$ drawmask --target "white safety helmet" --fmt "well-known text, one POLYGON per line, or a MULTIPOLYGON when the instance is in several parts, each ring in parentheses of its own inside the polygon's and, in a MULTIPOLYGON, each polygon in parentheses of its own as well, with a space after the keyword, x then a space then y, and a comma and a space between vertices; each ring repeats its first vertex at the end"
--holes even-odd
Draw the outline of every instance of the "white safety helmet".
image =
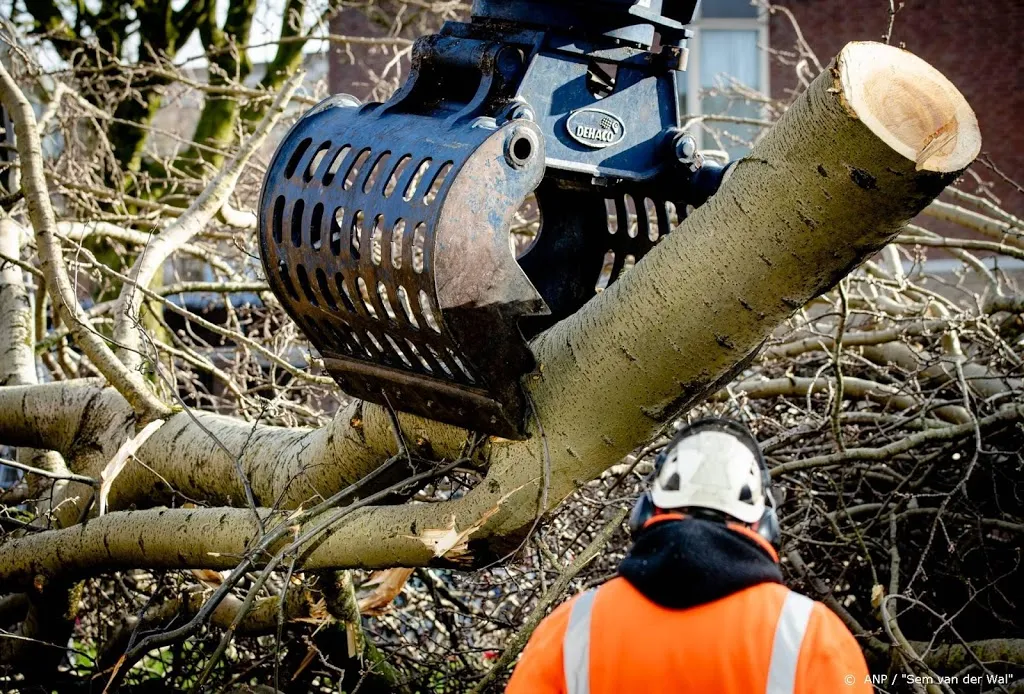
POLYGON ((709 510, 748 525, 757 525, 759 532, 772 542, 777 541, 778 527, 773 501, 768 487, 770 478, 757 441, 744 426, 732 420, 712 418, 699 420, 681 430, 656 459, 652 488, 639 500, 630 527, 637 531, 656 510, 709 510))

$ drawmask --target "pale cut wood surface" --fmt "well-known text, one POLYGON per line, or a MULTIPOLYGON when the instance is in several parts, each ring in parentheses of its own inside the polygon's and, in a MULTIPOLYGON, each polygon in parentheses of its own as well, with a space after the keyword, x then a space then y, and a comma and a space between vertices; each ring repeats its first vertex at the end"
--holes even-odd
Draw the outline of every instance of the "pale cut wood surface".
POLYGON ((916 169, 943 173, 961 170, 977 157, 982 142, 976 116, 965 98, 949 80, 931 65, 908 51, 875 42, 854 42, 847 45, 838 57, 839 89, 852 113, 886 144, 916 164, 916 169))

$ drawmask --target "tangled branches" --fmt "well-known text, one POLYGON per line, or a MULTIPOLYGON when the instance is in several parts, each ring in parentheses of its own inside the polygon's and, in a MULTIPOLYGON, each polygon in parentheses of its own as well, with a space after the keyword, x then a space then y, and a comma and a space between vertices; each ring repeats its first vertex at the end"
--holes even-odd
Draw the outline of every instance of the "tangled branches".
MULTIPOLYGON (((34 129, 42 144, 22 166, 25 191, 2 191, 0 229, 0 383, 5 387, 66 384, 48 419, 28 396, 3 412, 31 423, 15 442, 23 481, 0 492, 0 546, 48 546, 61 568, 75 565, 63 543, 138 516, 150 528, 126 549, 97 543, 97 556, 149 557, 143 537, 205 535, 160 556, 161 569, 120 566, 99 576, 4 568, 4 584, 18 589, 0 599, 0 676, 9 688, 47 687, 70 691, 101 681, 126 691, 169 688, 238 691, 257 686, 282 691, 483 691, 497 687, 546 608, 613 575, 628 541, 620 527, 664 438, 655 440, 573 494, 475 571, 455 571, 482 523, 503 513, 502 501, 521 489, 490 489, 489 465, 507 444, 348 401, 321 372, 318 358, 266 288, 251 226, 266 155, 260 137, 271 138, 326 91, 314 79, 299 83, 294 47, 329 20, 322 12, 314 22, 282 24, 268 81, 247 80, 242 37, 208 25, 210 73, 201 76, 166 50, 127 64, 112 44, 67 36, 60 23, 38 27, 69 56, 60 71, 45 71, 22 44, 11 45, 13 81, 42 105, 34 129), (352 528, 344 522, 372 506, 380 517, 401 504, 431 523, 394 526, 386 539, 428 552, 422 567, 340 571, 301 563, 352 528), (140 453, 123 469, 109 464, 149 414, 169 420, 153 439, 166 452, 182 437, 194 436, 187 461, 140 453), (174 119, 198 104, 232 127, 184 130, 137 114, 158 100, 174 119), (97 374, 130 392, 129 381, 163 404, 158 408, 116 406, 97 374), (94 490, 113 478, 110 514, 99 519, 94 490), (52 202, 52 217, 25 223, 29 203, 52 202), (478 505, 470 523, 446 514, 459 501, 478 505), (227 518, 233 525, 227 545, 210 545, 227 518), (269 465, 253 449, 280 452, 269 465)), ((780 496, 785 572, 795 586, 828 603, 860 638, 876 671, 925 678, 1019 674, 1024 657, 1020 599, 1022 386, 1024 225, 969 172, 877 258, 792 316, 734 382, 686 416, 715 413, 746 421, 764 444, 780 496)), ((379 28, 381 36, 317 35, 343 50, 377 50, 384 64, 364 76, 368 92, 386 95, 407 68, 408 37, 466 9, 458 3, 330 3, 323 10, 359 11, 379 28)), ((722 150, 738 141, 730 126, 761 130, 786 105, 769 102, 763 119, 708 115, 692 117, 722 150)), ((537 470, 542 511, 548 494, 546 449, 537 470)), ((537 233, 536 208, 522 210, 523 237, 537 233)), ((822 67, 803 45, 801 75, 822 67)), ((753 97, 735 84, 722 95, 753 97)), ((381 565, 361 554, 359 567, 381 565)))

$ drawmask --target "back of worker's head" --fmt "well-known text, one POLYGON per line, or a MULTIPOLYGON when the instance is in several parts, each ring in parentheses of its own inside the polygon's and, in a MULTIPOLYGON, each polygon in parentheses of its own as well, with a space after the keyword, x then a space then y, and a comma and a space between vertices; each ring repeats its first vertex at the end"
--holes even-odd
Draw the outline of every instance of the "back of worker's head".
POLYGON ((770 489, 770 477, 758 443, 746 427, 732 420, 707 417, 682 428, 656 458, 651 488, 640 497, 630 518, 630 529, 635 537, 654 516, 665 513, 680 513, 687 516, 740 523, 751 527, 773 544, 778 541, 778 524, 770 489))

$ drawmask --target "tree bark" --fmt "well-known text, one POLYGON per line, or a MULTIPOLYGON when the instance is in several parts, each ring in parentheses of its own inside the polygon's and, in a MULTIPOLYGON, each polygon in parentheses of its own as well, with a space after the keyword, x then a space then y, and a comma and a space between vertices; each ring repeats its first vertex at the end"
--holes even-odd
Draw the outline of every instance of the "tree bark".
MULTIPOLYGON (((448 564, 468 567, 485 563, 515 547, 537 518, 733 377, 782 320, 826 290, 891 239, 975 158, 980 146, 977 123, 965 100, 937 71, 907 52, 880 44, 849 44, 747 156, 732 168, 720 191, 656 246, 637 266, 575 314, 538 337, 532 345, 541 370, 526 386, 537 409, 528 441, 491 440, 485 452, 489 467, 485 481, 458 500, 436 504, 361 508, 330 528, 302 557, 307 568, 448 564), (429 539, 449 527, 455 542, 444 548, 429 539)), ((58 564, 88 572, 127 566, 226 566, 227 558, 206 555, 211 545, 238 552, 255 531, 248 511, 125 511, 68 531, 58 564)), ((262 504, 278 498, 290 506, 380 465, 389 449, 378 427, 388 419, 376 405, 352 405, 320 432, 295 432, 257 426, 258 442, 241 453, 262 504)), ((95 464, 94 447, 107 451, 123 438, 125 406, 118 395, 95 385, 64 383, 26 389, 0 389, 0 438, 70 450, 76 472, 95 464)), ((225 503, 224 489, 238 490, 232 464, 190 415, 177 414, 138 453, 152 469, 202 499, 225 503)), ((464 435, 459 429, 402 416, 405 440, 421 439, 437 457, 454 457, 464 435)), ((25 578, 48 556, 37 538, 21 538, 3 545, 0 576, 25 578)), ((131 465, 115 485, 112 509, 141 502, 152 473, 133 472, 131 465)), ((196 417, 240 452, 252 426, 209 415, 196 417)), ((232 492, 230 502, 238 505, 243 496, 232 492)))
POLYGON ((168 408, 152 394, 140 373, 126 369, 96 331, 78 302, 74 286, 67 273, 60 243, 55 234, 56 222, 46 186, 41 145, 32 108, 1 62, 0 65, 0 96, 15 121, 16 140, 21 163, 26 201, 36 238, 41 267, 58 315, 70 329, 78 344, 100 372, 112 383, 116 384, 143 419, 150 419, 165 413, 168 408))
MULTIPOLYGON (((36 663, 35 677, 42 682, 53 676, 64 656, 62 648, 53 646, 66 643, 72 631, 80 589, 64 581, 26 595, 24 616, 15 632, 15 639, 0 639, 0 663, 28 659, 36 663)), ((0 386, 34 385, 38 382, 34 355, 35 333, 31 301, 21 268, 13 265, 0 266, 0 386)), ((41 493, 51 481, 31 474, 26 482, 31 495, 44 497, 37 505, 37 520, 34 524, 60 528, 77 520, 80 508, 74 503, 60 504, 71 486, 67 481, 55 482, 49 500, 41 493)), ((18 462, 56 474, 67 474, 68 470, 64 460, 55 452, 26 447, 18 447, 18 462)), ((19 224, 7 216, 0 218, 0 255, 18 259, 25 231, 19 224)))

